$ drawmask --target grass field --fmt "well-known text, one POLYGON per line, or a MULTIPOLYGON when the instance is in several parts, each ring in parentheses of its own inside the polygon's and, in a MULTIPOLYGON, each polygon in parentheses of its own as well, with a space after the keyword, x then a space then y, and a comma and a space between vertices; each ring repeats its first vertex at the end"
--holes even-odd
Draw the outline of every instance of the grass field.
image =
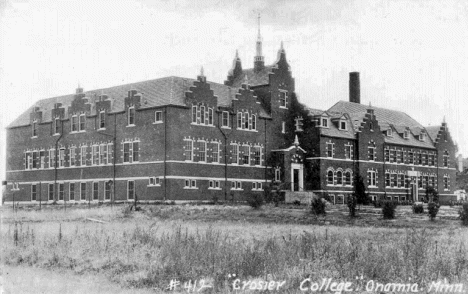
POLYGON ((468 291, 468 229, 457 220, 457 208, 443 207, 434 223, 429 221, 427 215, 413 215, 409 207, 398 206, 396 220, 383 220, 379 209, 364 206, 356 219, 349 219, 346 207, 329 206, 327 216, 319 217, 310 214, 305 207, 287 206, 276 207, 266 206, 260 210, 253 210, 247 206, 181 205, 144 206, 142 211, 133 212, 123 207, 94 207, 76 206, 65 211, 60 207, 26 208, 13 212, 11 207, 3 207, 1 232, 2 244, 1 262, 11 269, 21 267, 62 270, 69 275, 94 275, 104 277, 111 284, 128 289, 135 288, 157 292, 164 292, 171 280, 176 278, 179 282, 202 280, 215 288, 206 288, 203 293, 232 293, 233 275, 241 280, 286 281, 278 293, 302 293, 299 289, 302 281, 307 278, 317 282, 326 277, 338 281, 350 281, 357 285, 370 280, 386 283, 418 283, 422 288, 432 282, 446 279, 451 283, 462 283, 468 291))

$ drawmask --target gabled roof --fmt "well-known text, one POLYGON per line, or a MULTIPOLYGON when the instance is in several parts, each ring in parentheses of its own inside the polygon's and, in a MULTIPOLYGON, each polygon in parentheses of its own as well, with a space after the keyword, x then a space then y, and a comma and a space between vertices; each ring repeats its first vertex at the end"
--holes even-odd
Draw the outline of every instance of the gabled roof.
MULTIPOLYGON (((174 105, 185 106, 185 92, 190 90, 190 88, 196 80, 187 78, 171 76, 163 78, 121 85, 112 87, 86 91, 84 93, 93 107, 100 94, 106 94, 111 101, 112 108, 111 111, 115 112, 124 110, 124 100, 128 95, 128 90, 135 90, 142 95, 140 108, 145 108, 169 105, 174 105)), ((37 102, 11 123, 8 127, 12 127, 26 125, 30 124, 30 114, 34 107, 39 107, 39 111, 42 111, 42 122, 46 122, 51 121, 51 111, 55 103, 61 103, 67 110, 74 98, 75 94, 66 95, 44 99, 37 102)), ((208 82, 213 91, 214 95, 218 97, 218 106, 230 106, 231 102, 238 90, 238 88, 228 86, 212 82, 208 82)), ((66 116, 68 111, 65 111, 66 116)))
POLYGON ((325 111, 323 110, 311 108, 307 108, 308 112, 309 110, 309 115, 313 116, 320 115, 325 111))
POLYGON ((267 85, 269 84, 269 74, 273 72, 272 71, 273 65, 269 66, 266 66, 262 69, 259 71, 255 71, 253 68, 249 69, 243 69, 242 74, 241 74, 234 79, 233 83, 233 87, 240 87, 245 80, 246 75, 247 76, 247 80, 250 86, 254 86, 267 85))
POLYGON ((426 130, 430 138, 434 141, 436 141, 438 134, 441 128, 440 124, 439 126, 429 126, 425 127, 426 130))
MULTIPOLYGON (((396 144, 407 145, 428 148, 434 148, 431 136, 424 141, 421 141, 417 138, 413 137, 419 135, 425 128, 419 123, 404 112, 371 106, 382 130, 387 130, 392 126, 399 134, 403 133, 405 128, 409 128, 409 129, 414 136, 410 136, 409 139, 405 139, 398 135, 389 136, 385 136, 385 142, 396 144)), ((360 124, 363 120, 369 106, 358 103, 343 101, 339 101, 328 110, 330 111, 348 113, 350 116, 352 121, 360 124)))

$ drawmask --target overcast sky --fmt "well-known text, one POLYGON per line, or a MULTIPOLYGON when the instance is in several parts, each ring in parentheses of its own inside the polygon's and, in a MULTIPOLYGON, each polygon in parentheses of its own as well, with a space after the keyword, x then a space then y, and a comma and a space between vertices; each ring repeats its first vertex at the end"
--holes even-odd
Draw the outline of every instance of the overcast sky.
POLYGON ((282 40, 296 81, 296 90, 302 102, 313 108, 326 109, 338 101, 348 99, 348 73, 355 70, 361 73, 361 103, 404 111, 424 125, 436 125, 441 123, 444 116, 462 154, 468 155, 468 140, 464 132, 468 110, 468 1, 461 0, 341 1, 304 0, 292 1, 223 1, 217 0, 195 1, 42 1, 20 1, 0 0, 0 35, 1 143, 0 178, 4 180, 5 136, 4 128, 16 117, 40 99, 73 93, 78 84, 88 90, 172 75, 195 78, 203 65, 208 80, 223 83, 237 48, 244 68, 252 67, 257 29, 256 13, 261 13, 261 29, 264 41, 263 50, 267 64, 275 61, 277 51, 282 40))

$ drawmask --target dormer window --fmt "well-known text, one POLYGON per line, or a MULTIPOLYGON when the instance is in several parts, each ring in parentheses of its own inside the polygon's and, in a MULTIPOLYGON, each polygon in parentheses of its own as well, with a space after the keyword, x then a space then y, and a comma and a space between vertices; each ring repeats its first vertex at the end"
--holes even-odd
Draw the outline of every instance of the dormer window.
POLYGON ((155 123, 161 123, 163 122, 162 117, 162 111, 156 111, 155 114, 155 123))
POLYGON ((60 126, 59 122, 59 118, 57 116, 55 119, 54 117, 53 127, 54 131, 54 135, 55 135, 59 134, 60 130, 59 132, 59 126, 60 126))
POLYGON ((340 121, 339 124, 339 129, 341 130, 345 130, 347 129, 347 125, 346 121, 340 121))
POLYGON ((134 107, 130 107, 129 109, 128 107, 128 126, 134 126, 135 124, 135 109, 134 107))
POLYGON ((423 132, 421 132, 419 136, 420 141, 425 141, 425 133, 423 132))
POLYGON ((393 134, 392 129, 391 128, 386 131, 387 136, 392 136, 393 134))
POLYGON ((324 127, 328 128, 328 118, 323 117, 323 118, 320 119, 320 124, 323 128, 324 127))
POLYGON ((85 131, 85 114, 81 114, 79 117, 79 131, 85 131))
POLYGON ((288 106, 288 92, 285 90, 280 90, 280 108, 287 108, 288 106))
POLYGON ((404 139, 409 139, 409 132, 410 131, 406 130, 404 132, 404 139))
POLYGON ((229 128, 229 112, 227 111, 223 111, 222 114, 222 127, 229 128))

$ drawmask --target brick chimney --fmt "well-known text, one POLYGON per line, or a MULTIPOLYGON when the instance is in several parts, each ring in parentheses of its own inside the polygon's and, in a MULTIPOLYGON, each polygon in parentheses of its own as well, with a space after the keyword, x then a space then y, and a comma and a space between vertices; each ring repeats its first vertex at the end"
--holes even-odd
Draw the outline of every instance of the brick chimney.
POLYGON ((359 72, 350 72, 349 77, 349 101, 352 102, 356 103, 360 103, 360 87, 359 72))

